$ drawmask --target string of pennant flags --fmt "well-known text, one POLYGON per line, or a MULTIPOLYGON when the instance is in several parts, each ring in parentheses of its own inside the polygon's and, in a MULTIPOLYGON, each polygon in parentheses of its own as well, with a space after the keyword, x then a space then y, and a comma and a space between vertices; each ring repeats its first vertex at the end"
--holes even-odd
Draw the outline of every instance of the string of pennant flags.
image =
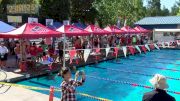
POLYGON ((121 50, 123 51, 125 57, 127 56, 128 52, 132 54, 133 55, 135 54, 136 50, 141 54, 142 52, 146 53, 148 51, 154 50, 155 48, 159 50, 160 50, 160 49, 157 44, 146 44, 144 45, 140 45, 130 46, 114 47, 101 48, 89 49, 79 49, 65 50, 65 51, 69 52, 70 63, 71 65, 72 61, 77 59, 77 51, 84 51, 84 56, 83 54, 84 58, 83 56, 85 62, 86 62, 89 56, 92 55, 96 56, 96 60, 97 58, 97 56, 101 54, 100 51, 101 50, 105 50, 106 52, 106 58, 110 52, 114 54, 116 57, 116 59, 118 55, 118 51, 121 50), (114 51, 111 51, 111 49, 114 49, 114 51), (91 53, 92 50, 96 50, 94 51, 91 53))

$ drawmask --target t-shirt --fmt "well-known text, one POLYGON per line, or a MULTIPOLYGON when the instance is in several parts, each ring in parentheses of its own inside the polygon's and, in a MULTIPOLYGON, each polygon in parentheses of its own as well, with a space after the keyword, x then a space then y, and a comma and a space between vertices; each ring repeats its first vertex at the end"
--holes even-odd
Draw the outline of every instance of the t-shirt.
POLYGON ((6 46, 0 46, 0 54, 2 55, 8 53, 8 50, 6 46))
POLYGON ((41 45, 41 46, 43 50, 44 53, 47 49, 47 46, 48 45, 45 44, 41 45))
POLYGON ((36 56, 38 51, 37 52, 37 47, 33 46, 31 46, 30 49, 30 53, 32 56, 36 56))

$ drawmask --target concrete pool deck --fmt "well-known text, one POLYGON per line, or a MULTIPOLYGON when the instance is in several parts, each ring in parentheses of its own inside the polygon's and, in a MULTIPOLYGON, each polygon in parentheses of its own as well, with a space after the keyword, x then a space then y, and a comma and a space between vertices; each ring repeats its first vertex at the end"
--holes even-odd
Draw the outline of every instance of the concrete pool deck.
MULTIPOLYGON (((49 95, 44 94, 34 91, 22 88, 16 87, 11 87, 6 93, 0 94, 0 101, 49 101, 49 95)), ((7 85, 6 87, 2 87, 0 90, 0 93, 5 92, 8 87, 7 85)), ((54 101, 60 101, 60 99, 55 97, 54 96, 54 101)))

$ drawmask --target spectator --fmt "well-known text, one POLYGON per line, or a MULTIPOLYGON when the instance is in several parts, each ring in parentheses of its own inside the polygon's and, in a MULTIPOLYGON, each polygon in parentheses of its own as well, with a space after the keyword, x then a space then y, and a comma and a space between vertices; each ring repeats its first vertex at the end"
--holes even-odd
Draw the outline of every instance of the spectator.
POLYGON ((64 79, 62 83, 61 82, 61 86, 62 92, 61 101, 76 101, 76 97, 75 94, 76 96, 76 92, 75 88, 78 86, 81 86, 85 81, 85 73, 83 72, 79 73, 81 72, 76 72, 74 81, 71 77, 71 73, 69 69, 65 68, 66 69, 62 69, 61 74, 61 75, 63 78, 64 79), (78 79, 79 75, 82 75, 81 79, 79 82, 78 79))
POLYGON ((156 74, 150 81, 150 83, 154 86, 155 90, 152 91, 144 94, 143 99, 143 101, 175 101, 175 98, 166 93, 165 89, 168 88, 168 85, 167 85, 165 76, 158 74, 156 74))
POLYGON ((8 53, 9 52, 7 48, 4 44, 5 43, 1 43, 0 46, 0 68, 5 68, 6 66, 6 64, 8 53))

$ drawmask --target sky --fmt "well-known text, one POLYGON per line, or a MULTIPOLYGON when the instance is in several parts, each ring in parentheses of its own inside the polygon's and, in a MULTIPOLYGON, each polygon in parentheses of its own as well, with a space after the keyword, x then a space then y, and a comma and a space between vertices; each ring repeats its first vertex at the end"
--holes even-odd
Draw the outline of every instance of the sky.
MULTIPOLYGON (((179 0, 161 0, 161 7, 165 6, 167 8, 170 10, 171 10, 171 8, 176 2, 177 1, 179 0)), ((145 0, 144 5, 147 5, 147 1, 149 0, 145 0)))

